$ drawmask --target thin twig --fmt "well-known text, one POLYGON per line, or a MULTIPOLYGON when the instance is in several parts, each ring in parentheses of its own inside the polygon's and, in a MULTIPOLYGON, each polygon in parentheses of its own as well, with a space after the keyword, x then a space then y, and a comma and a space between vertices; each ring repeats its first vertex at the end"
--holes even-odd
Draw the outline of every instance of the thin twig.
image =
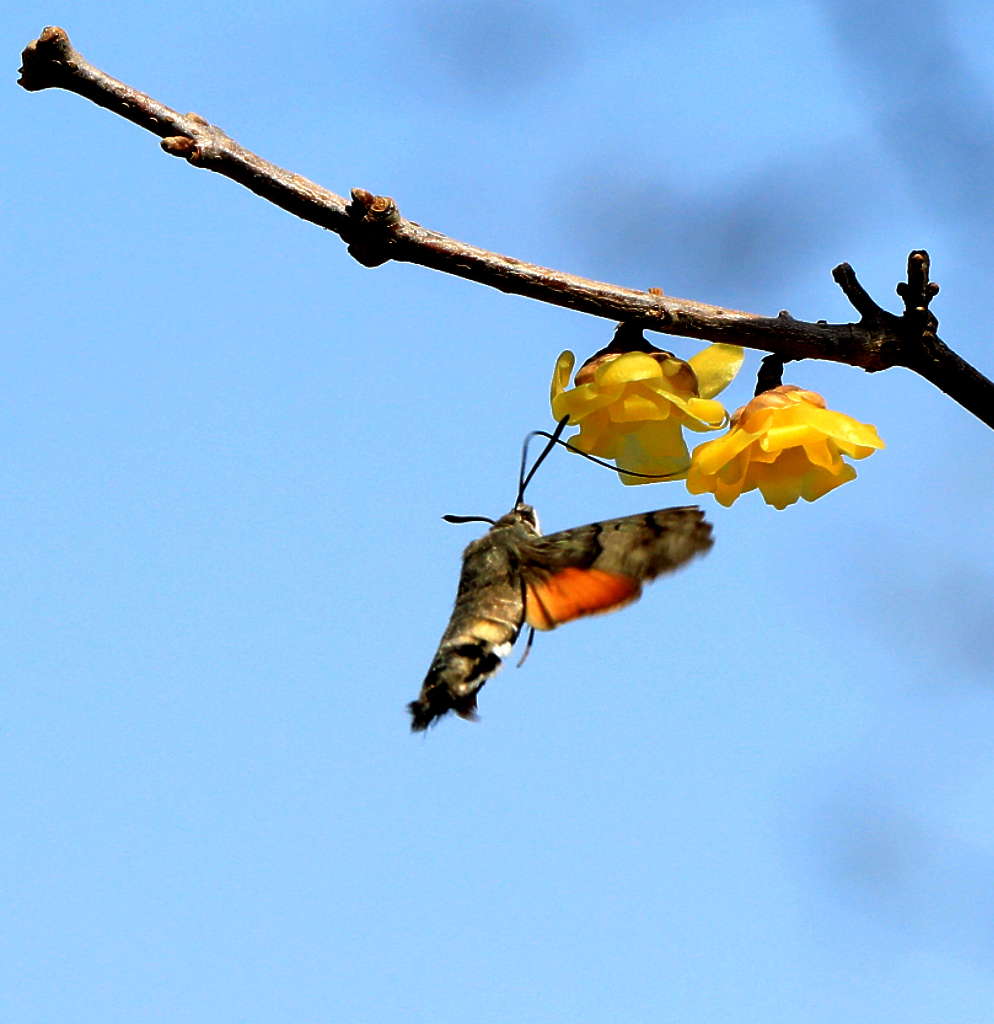
POLYGON ((349 200, 255 155, 197 114, 182 114, 115 79, 88 63, 72 46, 64 30, 50 26, 24 50, 20 84, 29 92, 58 87, 78 94, 158 135, 166 152, 228 177, 295 215, 341 235, 357 261, 372 268, 390 260, 414 263, 481 283, 500 290, 617 321, 636 322, 641 330, 740 345, 777 354, 788 360, 812 358, 842 362, 871 372, 902 365, 922 375, 987 424, 994 428, 994 384, 945 346, 935 333, 937 322, 927 305, 939 288, 928 280, 928 255, 918 250, 910 255, 908 281, 898 287, 906 307, 902 317, 880 308, 862 288, 848 264, 842 264, 832 273, 861 317, 858 323, 834 324, 797 321, 785 312, 772 318, 665 295, 655 288, 642 291, 588 279, 505 256, 455 240, 402 217, 392 199, 354 188, 349 200))
POLYGON ((785 359, 777 354, 771 354, 762 359, 758 372, 754 395, 757 396, 767 391, 782 385, 785 359))

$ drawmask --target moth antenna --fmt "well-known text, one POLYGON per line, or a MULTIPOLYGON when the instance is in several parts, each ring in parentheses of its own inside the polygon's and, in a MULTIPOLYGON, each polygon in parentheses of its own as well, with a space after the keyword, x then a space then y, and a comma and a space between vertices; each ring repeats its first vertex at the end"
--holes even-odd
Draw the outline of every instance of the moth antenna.
POLYGON ((527 437, 539 436, 549 438, 549 443, 541 458, 545 457, 551 447, 557 444, 576 454, 596 464, 613 472, 650 480, 660 481, 680 478, 681 473, 663 474, 647 474, 619 467, 581 450, 570 443, 559 438, 563 424, 561 421, 555 432, 551 433, 540 430, 531 432, 527 437))
POLYGON ((532 431, 526 437, 523 444, 519 477, 519 487, 515 505, 520 504, 523 500, 525 490, 539 467, 557 443, 562 444, 566 443, 559 440, 568 422, 569 417, 565 416, 559 421, 553 434, 542 431, 532 431), (549 442, 537 458, 529 471, 525 473, 529 445, 531 438, 537 436, 542 436, 548 438, 549 442))
POLYGON ((474 522, 484 522, 490 524, 491 526, 495 525, 495 520, 491 518, 483 516, 468 516, 444 515, 440 518, 449 523, 456 524, 462 524, 474 522))
POLYGON ((517 663, 516 668, 519 668, 523 666, 531 650, 535 635, 535 627, 529 627, 528 637, 521 657, 517 663))

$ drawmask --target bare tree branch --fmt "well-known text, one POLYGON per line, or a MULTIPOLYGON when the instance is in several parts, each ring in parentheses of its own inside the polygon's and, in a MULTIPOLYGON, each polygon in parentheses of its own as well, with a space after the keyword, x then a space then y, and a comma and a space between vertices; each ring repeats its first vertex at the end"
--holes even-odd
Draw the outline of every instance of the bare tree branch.
POLYGON ((616 321, 634 321, 642 330, 740 345, 773 353, 788 361, 812 358, 843 362, 872 372, 901 365, 921 375, 994 429, 994 384, 949 349, 936 335, 937 321, 929 306, 939 287, 929 281, 929 255, 917 249, 908 256, 908 280, 897 286, 906 308, 900 316, 885 311, 865 292, 848 263, 836 267, 832 274, 860 316, 859 322, 842 324, 798 322, 785 311, 772 318, 665 295, 655 288, 641 291, 584 278, 519 260, 455 240, 402 217, 392 199, 355 188, 349 200, 253 154, 195 113, 182 114, 94 68, 74 49, 63 29, 48 26, 24 51, 19 84, 29 92, 58 87, 78 94, 160 136, 162 149, 195 165, 223 174, 285 210, 340 235, 357 261, 372 268, 390 260, 415 263, 513 293, 616 321))

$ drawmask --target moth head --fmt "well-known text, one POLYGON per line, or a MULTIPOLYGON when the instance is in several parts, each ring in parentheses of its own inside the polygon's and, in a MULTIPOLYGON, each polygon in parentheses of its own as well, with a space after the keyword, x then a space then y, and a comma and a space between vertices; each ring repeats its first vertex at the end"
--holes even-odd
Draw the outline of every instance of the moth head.
POLYGON ((495 526, 523 526, 530 534, 539 535, 543 530, 538 524, 538 514, 531 506, 519 501, 510 512, 496 521, 495 526))
POLYGON ((539 522, 537 513, 534 507, 523 502, 516 505, 512 513, 517 521, 537 531, 539 530, 539 522))

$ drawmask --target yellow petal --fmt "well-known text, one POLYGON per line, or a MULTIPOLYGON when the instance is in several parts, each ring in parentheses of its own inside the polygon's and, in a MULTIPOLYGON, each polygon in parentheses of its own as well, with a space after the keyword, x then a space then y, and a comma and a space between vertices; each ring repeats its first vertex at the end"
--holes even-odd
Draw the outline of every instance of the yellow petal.
MULTIPOLYGON (((619 436, 615 457, 617 468, 657 477, 674 479, 686 472, 690 460, 682 432, 677 424, 672 421, 655 421, 641 425, 639 429, 619 436)), ((622 482, 632 485, 654 482, 645 478, 622 475, 622 482)))
POLYGON ((830 472, 835 473, 839 471, 839 467, 843 465, 838 447, 832 441, 823 439, 814 443, 808 443, 803 446, 805 457, 815 466, 830 472))
POLYGON ((738 373, 744 359, 744 350, 741 346, 722 344, 713 344, 694 355, 688 361, 697 376, 699 393, 701 398, 711 398, 722 391, 738 373))
MULTIPOLYGON (((867 457, 877 450, 879 446, 866 447, 850 443, 837 438, 832 441, 839 449, 843 453, 855 459, 862 459, 867 457)), ((881 441, 879 447, 885 447, 884 443, 881 441)))
POLYGON ((663 373, 659 363, 648 354, 639 352, 628 352, 608 361, 598 368, 595 376, 596 386, 602 387, 629 383, 633 381, 650 380, 663 380, 663 373))
POLYGON ((756 440, 747 432, 734 428, 724 436, 697 446, 693 453, 693 463, 698 466, 701 472, 708 475, 713 475, 756 440))
POLYGON ((692 463, 688 470, 686 481, 686 485, 689 492, 693 494, 698 494, 713 492, 713 482, 712 478, 707 477, 692 463))
POLYGON ((689 415, 686 424, 690 429, 701 431, 718 428, 726 421, 727 413, 722 403, 715 400, 700 398, 689 398, 686 403, 686 410, 689 415))
POLYGON ((554 403, 559 395, 563 393, 568 387, 575 360, 574 354, 568 350, 564 350, 557 359, 551 384, 551 392, 550 399, 554 403))
POLYGON ((668 418, 671 410, 671 402, 648 389, 633 384, 625 390, 622 396, 612 404, 608 412, 612 420, 617 423, 626 423, 668 418))
POLYGON ((821 432, 804 423, 779 425, 779 417, 778 423, 769 427, 760 440, 759 445, 764 452, 779 452, 791 448, 823 442, 825 435, 821 432))
POLYGON ((753 468, 757 485, 768 503, 780 509, 794 503, 801 497, 808 501, 813 501, 846 482, 856 477, 855 469, 839 460, 831 470, 810 463, 802 449, 791 449, 782 453, 776 463, 767 465, 755 464, 753 468))
POLYGON ((734 474, 732 479, 725 479, 721 477, 716 478, 715 482, 714 493, 717 501, 725 507, 730 507, 736 499, 755 485, 747 486, 745 475, 734 474))
MULTIPOLYGON (((651 459, 677 457, 684 460, 688 459, 688 450, 679 424, 672 420, 667 421, 655 421, 641 425, 637 431, 630 435, 647 457, 651 459)), ((632 465, 627 468, 638 469, 641 467, 632 465)))
POLYGON ((857 477, 855 469, 847 464, 841 462, 839 472, 833 474, 817 468, 805 476, 802 485, 802 497, 808 501, 813 501, 839 486, 857 477))
MULTIPOLYGON (((728 507, 745 491, 756 485, 749 483, 749 459, 748 450, 742 450, 726 461, 716 461, 715 472, 707 472, 698 456, 701 451, 712 446, 718 446, 728 438, 723 438, 713 442, 708 442, 695 449, 687 476, 687 489, 694 494, 712 492, 720 504, 728 507)), ((743 440, 736 437, 736 442, 743 440)), ((726 452, 729 447, 725 445, 726 452)))
POLYGON ((792 504, 796 503, 800 496, 800 490, 797 478, 777 478, 765 478, 757 485, 766 503, 778 509, 782 510, 792 504))
POLYGON ((767 503, 781 510, 797 501, 801 494, 802 476, 786 467, 774 465, 755 465, 754 469, 756 484, 767 503))
MULTIPOLYGON (((683 396, 669 392, 657 393, 660 400, 667 403, 671 408, 667 411, 671 415, 676 415, 684 425, 696 431, 701 432, 717 429, 726 421, 727 413, 720 402, 683 396)), ((646 388, 646 385, 630 385, 634 387, 646 388)))
POLYGON ((570 416, 571 422, 576 423, 599 410, 612 405, 625 392, 621 386, 601 389, 589 384, 579 386, 555 396, 552 402, 553 414, 560 420, 565 414, 570 416))
POLYGON ((689 397, 699 395, 697 376, 689 363, 672 356, 659 361, 663 376, 662 385, 665 391, 689 397))
POLYGON ((794 408, 791 412, 803 417, 803 421, 837 441, 844 441, 850 444, 878 449, 885 447, 873 425, 862 423, 845 414, 805 404, 794 408))
POLYGON ((615 458, 618 444, 619 433, 606 414, 602 412, 584 419, 581 424, 579 435, 571 439, 570 443, 589 453, 608 459, 615 458))

